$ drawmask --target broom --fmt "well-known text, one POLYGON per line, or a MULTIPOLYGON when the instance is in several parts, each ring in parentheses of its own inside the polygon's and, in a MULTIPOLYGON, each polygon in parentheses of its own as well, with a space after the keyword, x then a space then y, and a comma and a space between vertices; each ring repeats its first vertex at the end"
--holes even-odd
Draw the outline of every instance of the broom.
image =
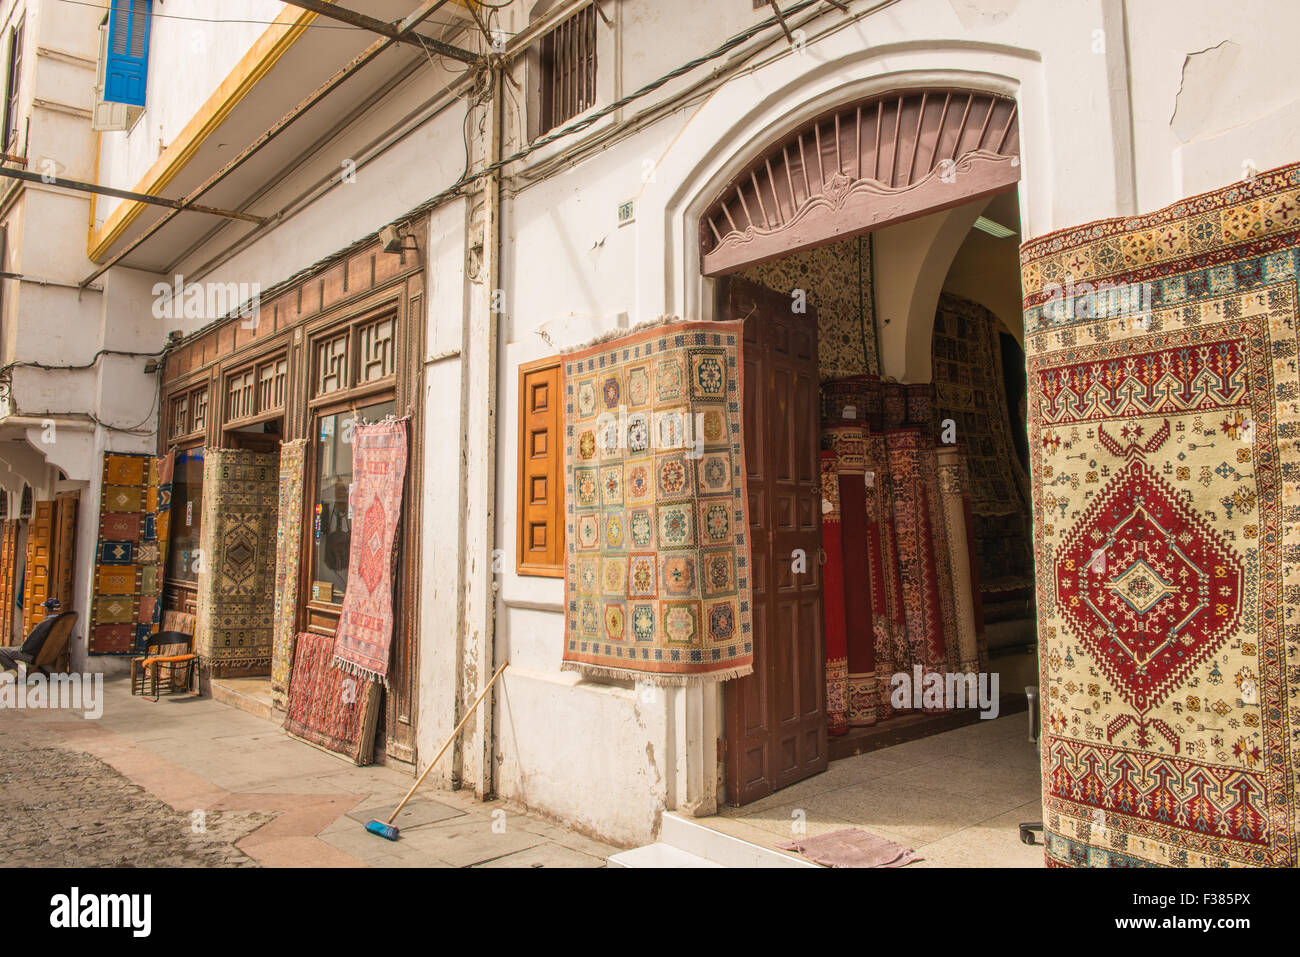
POLYGON ((372 820, 365 824, 366 831, 394 842, 400 837, 400 830, 392 824, 403 808, 419 788, 429 773, 455 740, 460 732, 475 712, 477 708, 507 666, 508 662, 503 662, 451 735, 390 816, 386 822, 372 820))

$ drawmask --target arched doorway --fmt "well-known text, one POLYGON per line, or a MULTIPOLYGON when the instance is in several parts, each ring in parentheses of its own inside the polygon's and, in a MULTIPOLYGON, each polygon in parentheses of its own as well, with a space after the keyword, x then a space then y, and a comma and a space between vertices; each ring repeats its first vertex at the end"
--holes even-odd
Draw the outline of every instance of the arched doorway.
POLYGON ((942 88, 890 92, 830 110, 763 148, 719 193, 699 219, 701 272, 718 280, 716 313, 768 331, 746 331, 745 421, 753 570, 755 674, 729 683, 725 691, 727 804, 746 803, 827 767, 828 735, 874 725, 893 714, 887 691, 895 669, 985 670, 973 530, 969 521, 960 528, 961 495, 944 497, 939 478, 966 467, 939 444, 929 351, 939 297, 954 259, 992 197, 1013 192, 1020 177, 1017 107, 1013 98, 982 91, 942 88), (874 246, 888 233, 894 303, 887 316, 876 313, 874 246), (801 564, 802 544, 811 543, 819 559, 801 564), (816 395, 802 400, 801 383, 810 377, 816 395), (810 356, 792 347, 806 335, 810 356))

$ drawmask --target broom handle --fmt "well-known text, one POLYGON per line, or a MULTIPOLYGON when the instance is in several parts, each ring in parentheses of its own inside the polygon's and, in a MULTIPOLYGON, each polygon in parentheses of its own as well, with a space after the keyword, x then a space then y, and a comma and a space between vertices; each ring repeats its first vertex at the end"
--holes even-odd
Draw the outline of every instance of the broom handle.
POLYGON ((475 712, 478 706, 507 667, 508 663, 504 661, 462 719, 443 746, 399 804, 386 823, 391 825, 405 805, 415 793, 438 761, 456 739, 460 732, 475 712))

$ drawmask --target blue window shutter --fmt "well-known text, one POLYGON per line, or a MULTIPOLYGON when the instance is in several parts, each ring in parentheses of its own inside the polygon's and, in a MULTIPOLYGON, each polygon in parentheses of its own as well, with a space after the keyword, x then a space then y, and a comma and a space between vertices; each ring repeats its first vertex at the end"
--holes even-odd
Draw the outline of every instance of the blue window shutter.
POLYGON ((150 0, 111 0, 107 57, 103 100, 141 106, 145 104, 150 24, 150 0))

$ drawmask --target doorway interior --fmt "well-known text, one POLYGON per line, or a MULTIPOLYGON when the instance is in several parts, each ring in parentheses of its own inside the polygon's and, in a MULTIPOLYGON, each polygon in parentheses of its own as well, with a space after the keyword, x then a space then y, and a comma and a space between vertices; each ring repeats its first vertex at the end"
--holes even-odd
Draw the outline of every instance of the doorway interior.
POLYGON ((930 216, 969 222, 935 288, 905 291, 931 297, 928 382, 901 383, 881 374, 881 329, 895 317, 879 314, 878 300, 897 302, 896 271, 879 272, 878 259, 893 260, 924 231, 909 223, 806 249, 741 270, 717 282, 719 318, 745 320, 745 429, 754 576, 755 674, 728 683, 725 690, 725 804, 743 806, 826 769, 831 762, 979 722, 979 710, 891 704, 894 674, 952 670, 997 673, 998 714, 1024 710, 1026 687, 1038 683, 1028 485, 1024 365, 1019 317, 1019 209, 1016 189, 930 216), (944 533, 944 493, 938 477, 953 471, 964 476, 965 536, 944 533), (835 478, 835 526, 819 463, 850 462, 835 478), (800 549, 818 558, 798 571, 790 558, 800 549), (961 650, 963 628, 975 634, 975 657, 961 650), (846 450, 845 435, 865 445, 846 450))

